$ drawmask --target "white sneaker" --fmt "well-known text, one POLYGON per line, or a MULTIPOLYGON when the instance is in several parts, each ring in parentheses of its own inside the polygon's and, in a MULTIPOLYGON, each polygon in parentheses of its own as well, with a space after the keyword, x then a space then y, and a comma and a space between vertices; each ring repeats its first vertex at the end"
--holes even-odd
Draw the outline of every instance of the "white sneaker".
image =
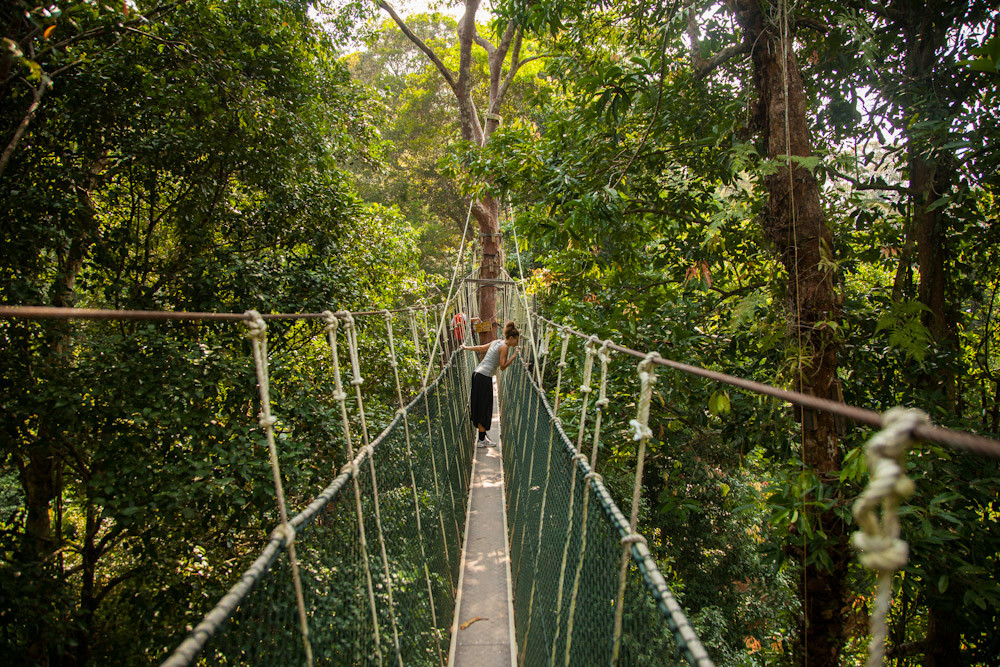
POLYGON ((477 448, 484 448, 496 446, 496 443, 487 436, 486 438, 477 442, 477 448))

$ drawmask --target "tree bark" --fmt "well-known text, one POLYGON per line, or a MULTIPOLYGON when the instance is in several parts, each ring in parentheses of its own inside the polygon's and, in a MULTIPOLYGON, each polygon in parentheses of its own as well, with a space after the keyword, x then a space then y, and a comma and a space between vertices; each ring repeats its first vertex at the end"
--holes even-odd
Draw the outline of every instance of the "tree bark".
MULTIPOLYGON (((760 218, 763 229, 788 274, 789 345, 799 350, 797 390, 834 401, 840 398, 837 364, 838 344, 826 322, 837 322, 840 306, 831 263, 834 255, 833 239, 822 208, 818 183, 812 173, 794 162, 764 179, 769 197, 760 218)), ((753 45, 751 52, 757 98, 754 120, 769 159, 783 163, 786 155, 804 157, 812 155, 804 86, 790 33, 782 40, 782 26, 767 16, 758 0, 730 0, 729 5, 744 31, 744 40, 753 45)), ((839 664, 846 601, 844 583, 850 553, 846 541, 846 525, 830 510, 808 518, 828 535, 832 571, 804 563, 806 552, 792 549, 804 562, 800 593, 804 609, 801 637, 804 662, 812 667, 834 667, 839 664)), ((802 410, 802 443, 804 464, 824 483, 833 483, 842 463, 836 422, 832 415, 802 410)))
MULTIPOLYGON (((456 98, 461 135, 464 140, 482 147, 501 124, 498 114, 509 86, 520 65, 527 61, 520 60, 521 33, 517 25, 511 21, 496 46, 477 34, 475 19, 481 0, 465 0, 465 11, 458 24, 458 34, 460 58, 457 76, 447 68, 436 54, 406 26, 405 22, 385 0, 379 0, 379 6, 388 13, 407 38, 424 53, 451 87, 456 98), (487 52, 489 71, 489 96, 485 121, 481 122, 472 94, 472 46, 479 46, 487 52), (509 62, 506 74, 503 66, 509 62)), ((478 225, 483 252, 480 268, 482 278, 492 279, 500 276, 502 240, 499 227, 499 205, 489 194, 472 204, 472 213, 478 225)), ((483 285, 478 294, 479 320, 494 323, 493 329, 481 335, 480 342, 488 342, 495 339, 497 330, 497 291, 495 285, 483 285)))

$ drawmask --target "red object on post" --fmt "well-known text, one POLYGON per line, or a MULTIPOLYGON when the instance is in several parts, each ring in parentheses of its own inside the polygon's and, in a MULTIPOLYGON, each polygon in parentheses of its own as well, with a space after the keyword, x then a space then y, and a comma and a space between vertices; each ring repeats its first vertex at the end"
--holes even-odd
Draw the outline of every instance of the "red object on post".
POLYGON ((468 321, 466 315, 462 311, 453 316, 452 323, 455 340, 461 341, 464 337, 464 329, 468 321))

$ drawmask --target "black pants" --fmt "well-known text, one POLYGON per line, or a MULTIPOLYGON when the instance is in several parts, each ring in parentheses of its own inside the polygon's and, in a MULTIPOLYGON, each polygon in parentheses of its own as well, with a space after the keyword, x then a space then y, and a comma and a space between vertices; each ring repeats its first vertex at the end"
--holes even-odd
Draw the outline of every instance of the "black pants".
POLYGON ((493 400, 492 377, 479 373, 473 373, 471 382, 470 413, 473 426, 481 425, 488 431, 491 427, 493 408, 493 400))

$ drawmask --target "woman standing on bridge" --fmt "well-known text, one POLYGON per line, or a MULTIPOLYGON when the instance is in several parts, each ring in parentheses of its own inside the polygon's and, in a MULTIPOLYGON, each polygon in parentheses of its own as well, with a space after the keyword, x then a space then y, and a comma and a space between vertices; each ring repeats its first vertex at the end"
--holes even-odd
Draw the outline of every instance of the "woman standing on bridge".
POLYGON ((496 445, 486 434, 491 426, 493 410, 493 400, 492 379, 498 368, 502 371, 513 362, 514 356, 509 350, 518 346, 520 333, 513 321, 508 321, 505 326, 503 340, 498 339, 486 344, 471 346, 462 345, 460 349, 478 352, 487 352, 474 371, 471 382, 470 410, 472 423, 478 430, 478 447, 484 447, 496 445))

